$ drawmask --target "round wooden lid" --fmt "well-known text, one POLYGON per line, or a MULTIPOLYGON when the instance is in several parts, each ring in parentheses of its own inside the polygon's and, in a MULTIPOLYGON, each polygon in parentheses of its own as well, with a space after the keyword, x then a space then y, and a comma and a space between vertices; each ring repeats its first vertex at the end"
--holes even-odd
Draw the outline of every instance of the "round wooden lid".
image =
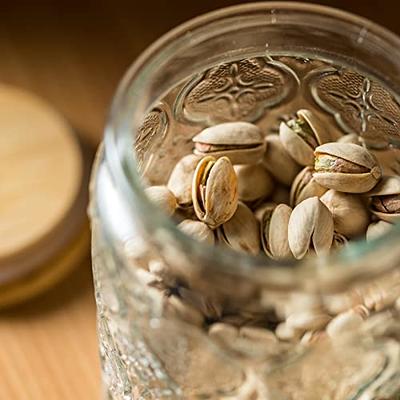
POLYGON ((83 161, 81 149, 74 133, 62 116, 43 100, 28 92, 6 85, 0 85, 0 284, 10 281, 31 271, 59 251, 67 237, 71 238, 71 226, 77 225, 76 218, 83 218, 75 213, 71 213, 81 190, 83 175, 83 161))

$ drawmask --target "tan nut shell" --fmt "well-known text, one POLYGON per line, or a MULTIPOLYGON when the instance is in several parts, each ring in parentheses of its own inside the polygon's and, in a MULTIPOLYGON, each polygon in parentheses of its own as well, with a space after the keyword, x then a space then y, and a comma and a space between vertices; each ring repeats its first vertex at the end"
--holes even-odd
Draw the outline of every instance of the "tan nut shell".
POLYGON ((332 245, 332 249, 336 249, 336 250, 340 249, 348 244, 348 240, 347 237, 342 234, 335 232, 334 233, 332 245))
POLYGON ((216 125, 207 128, 202 131, 191 140, 195 143, 194 153, 201 156, 210 155, 217 157, 228 156, 233 164, 247 164, 256 163, 260 161, 265 150, 265 142, 261 130, 255 125, 248 122, 229 122, 216 125), (213 145, 208 151, 199 150, 197 143, 213 145))
POLYGON ((177 206, 177 203, 175 198, 171 191, 165 186, 152 186, 145 189, 146 194, 151 201, 153 203, 164 211, 169 216, 173 215, 177 206))
POLYGON ((392 225, 392 224, 386 221, 382 220, 369 224, 366 234, 366 238, 368 242, 375 239, 383 235, 391 229, 392 225))
POLYGON ((274 186, 273 180, 268 172, 262 164, 247 164, 243 165, 238 165, 234 166, 235 171, 238 179, 238 188, 239 200, 246 202, 250 202, 265 198, 269 196, 272 193, 274 186))
POLYGON ((266 137, 266 151, 263 160, 263 164, 266 168, 276 180, 285 185, 290 186, 300 170, 300 166, 289 155, 283 146, 278 135, 274 134, 266 137))
POLYGON ((243 203, 239 202, 236 212, 230 220, 226 222, 216 230, 216 233, 218 241, 228 246, 234 250, 242 252, 246 252, 253 255, 257 255, 260 250, 260 246, 259 223, 250 209, 243 203))
POLYGON ((313 197, 305 200, 294 208, 289 221, 288 237, 290 249, 296 259, 301 259, 308 253, 311 243, 317 255, 325 254, 330 248, 333 241, 334 227, 332 215, 326 206, 322 203, 318 197, 313 197))
MULTIPOLYGON (((279 136, 283 145, 293 159, 299 164, 305 166, 314 164, 314 148, 309 145, 305 140, 284 122, 282 122, 280 126, 279 136)), ((319 145, 330 142, 332 139, 329 130, 317 116, 309 110, 302 109, 297 112, 297 117, 308 125, 314 136, 315 141, 319 145)))
MULTIPOLYGON (((376 196, 380 196, 395 195, 400 194, 400 176, 385 176, 371 191, 366 194, 372 197, 376 196)), ((373 207, 370 207, 370 211, 375 215, 382 220, 390 223, 394 223, 400 221, 400 213, 386 213, 375 210, 373 207)))
POLYGON ((175 166, 172 172, 168 181, 167 186, 172 193, 174 194, 179 205, 186 207, 190 206, 192 203, 192 187, 193 175, 199 161, 201 157, 191 154, 182 158, 175 166))
POLYGON ((320 172, 314 172, 314 178, 319 184, 330 189, 334 189, 342 192, 351 193, 364 193, 369 191, 377 184, 381 177, 382 173, 381 169, 376 159, 368 150, 361 146, 351 143, 327 143, 316 148, 314 153, 316 157, 321 154, 326 154, 338 157, 369 169, 369 172, 361 173, 320 172))
POLYGON ((178 228, 183 232, 188 235, 202 242, 212 245, 215 243, 214 233, 205 223, 198 221, 187 219, 178 224, 178 228))
POLYGON ((274 259, 285 259, 292 258, 292 254, 289 246, 288 237, 288 226, 290 217, 292 210, 290 207, 285 204, 271 205, 265 209, 261 221, 261 241, 264 252, 270 257, 274 259))
POLYGON ((316 196, 319 197, 323 195, 328 189, 322 186, 316 182, 313 176, 314 171, 312 167, 307 166, 297 175, 293 182, 291 187, 290 198, 290 203, 293 208, 295 206, 304 200, 308 198, 316 196))
POLYGON ((359 236, 365 233, 369 223, 370 217, 369 213, 362 197, 358 195, 340 192, 330 189, 320 199, 327 207, 333 215, 334 225, 335 231, 349 238, 359 236))
POLYGON ((204 222, 213 230, 230 219, 236 211, 238 202, 237 179, 236 175, 230 160, 226 157, 222 157, 217 160, 213 157, 206 155, 198 164, 193 177, 192 192, 192 199, 195 212, 197 217, 200 221, 204 222), (210 162, 212 165, 205 184, 204 209, 200 203, 199 195, 199 191, 202 175, 210 162))
POLYGON ((400 176, 384 176, 381 180, 371 191, 366 194, 369 196, 378 196, 393 195, 400 194, 400 176))

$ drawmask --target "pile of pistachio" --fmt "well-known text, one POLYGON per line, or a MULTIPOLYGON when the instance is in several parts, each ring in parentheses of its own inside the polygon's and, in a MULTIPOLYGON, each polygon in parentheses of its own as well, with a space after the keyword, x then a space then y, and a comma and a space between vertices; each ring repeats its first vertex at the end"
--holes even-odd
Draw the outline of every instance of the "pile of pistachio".
MULTIPOLYGON (((385 232, 400 216, 400 176, 382 176, 382 170, 376 158, 359 140, 357 135, 347 135, 334 142, 316 115, 307 110, 299 110, 295 118, 281 123, 279 134, 263 135, 258 126, 245 122, 226 123, 206 128, 193 138, 194 152, 183 157, 175 166, 166 185, 148 187, 145 191, 151 200, 176 220, 179 228, 186 234, 211 245, 226 246, 234 250, 252 255, 263 253, 274 260, 297 259, 322 255, 346 245, 349 240, 363 238, 368 240, 385 232)), ((153 260, 143 269, 138 270, 141 282, 162 302, 166 318, 177 318, 185 322, 206 330, 212 339, 235 350, 241 346, 257 358, 279 348, 268 344, 294 342, 306 345, 360 327, 366 319, 383 318, 380 311, 390 309, 400 311, 400 287, 397 274, 388 284, 393 286, 384 291, 376 281, 376 287, 363 289, 346 297, 331 298, 329 303, 321 304, 321 299, 301 293, 287 299, 255 299, 256 308, 246 306, 227 311, 212 293, 199 293, 191 287, 191 282, 179 285, 164 262, 153 260)))
POLYGON ((147 188, 147 196, 170 215, 174 214, 182 231, 198 240, 254 255, 264 252, 270 258, 280 260, 294 258, 301 259, 308 255, 322 255, 347 244, 349 240, 364 238, 368 240, 385 232, 400 216, 400 176, 382 176, 382 170, 376 158, 359 140, 358 135, 346 135, 335 142, 317 116, 308 110, 299 110, 296 116, 280 125, 279 134, 264 135, 256 125, 246 122, 224 123, 206 128, 192 139, 194 144, 193 154, 186 155, 175 165, 166 186, 155 186, 147 188))

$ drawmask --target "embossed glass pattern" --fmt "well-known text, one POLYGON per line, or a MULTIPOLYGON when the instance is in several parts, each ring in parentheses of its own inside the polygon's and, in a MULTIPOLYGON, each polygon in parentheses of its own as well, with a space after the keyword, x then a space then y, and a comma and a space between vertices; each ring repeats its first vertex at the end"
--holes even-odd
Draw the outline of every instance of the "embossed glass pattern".
POLYGON ((106 398, 117 400, 147 399, 278 400, 395 400, 400 394, 400 229, 398 225, 381 238, 371 242, 360 241, 333 256, 283 265, 261 257, 251 257, 199 244, 178 231, 172 221, 152 206, 144 195, 143 182, 164 185, 176 161, 192 150, 192 138, 205 127, 222 122, 241 120, 256 123, 265 134, 276 133, 281 121, 290 119, 299 108, 311 108, 324 122, 334 137, 351 133, 358 134, 383 164, 385 175, 398 174, 400 170, 399 137, 400 39, 366 20, 328 8, 301 4, 268 2, 241 6, 215 12, 184 24, 155 43, 133 65, 123 80, 114 101, 103 145, 99 150, 92 181, 90 211, 93 229, 93 264, 98 314, 98 329, 106 398), (280 340, 244 327, 277 330, 283 314, 302 311, 310 304, 324 310, 329 319, 354 306, 369 316, 355 336, 344 330, 332 341, 319 325, 300 340, 280 340), (234 325, 240 333, 231 340, 212 327, 217 321, 234 325), (155 281, 149 271, 161 271, 166 265, 172 273, 165 279, 155 281), (193 311, 188 314, 178 307, 184 299, 193 311), (167 306, 166 297, 176 299, 167 306))

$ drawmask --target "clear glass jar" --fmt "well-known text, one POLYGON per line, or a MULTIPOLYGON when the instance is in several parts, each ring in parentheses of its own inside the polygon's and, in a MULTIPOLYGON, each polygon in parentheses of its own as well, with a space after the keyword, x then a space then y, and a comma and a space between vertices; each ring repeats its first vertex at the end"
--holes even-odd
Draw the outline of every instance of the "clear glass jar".
MULTIPOLYGON (((393 112, 397 106, 396 94, 400 94, 400 39, 370 21, 333 9, 306 4, 269 2, 244 5, 217 11, 195 19, 170 32, 147 49, 134 63, 122 81, 114 100, 103 143, 99 150, 92 179, 90 212, 93 230, 93 264, 98 312, 98 328, 105 389, 110 399, 182 399, 305 400, 396 399, 400 394, 400 230, 397 225, 387 234, 371 242, 359 241, 328 257, 283 264, 260 257, 252 257, 201 244, 182 234, 171 220, 149 202, 145 195, 140 174, 150 168, 150 182, 165 182, 173 161, 190 151, 190 139, 203 126, 223 120, 246 119, 265 127, 274 126, 283 112, 291 112, 304 104, 312 106, 328 124, 349 133, 360 127, 360 135, 385 158, 397 161, 398 124, 393 112), (259 328, 260 320, 272 330, 288 316, 321 309, 331 318, 355 307, 363 322, 338 331, 334 340, 318 327, 302 330, 302 339, 288 336, 287 340, 269 339, 257 330, 239 334, 225 331, 210 333, 210 326, 221 320, 242 326, 246 319, 259 328), (319 87, 312 82, 330 74, 332 62, 356 72, 338 88, 357 85, 362 77, 359 92, 352 97, 353 110, 336 108, 316 95, 319 87), (166 265, 172 276, 168 295, 190 298, 192 314, 180 309, 179 302, 168 306, 149 270, 161 274, 166 265), (196 98, 193 94, 199 83, 213 95, 196 98), (207 317, 199 322, 197 308, 203 309, 207 317)), ((348 76, 346 71, 336 67, 335 76, 348 76)))

